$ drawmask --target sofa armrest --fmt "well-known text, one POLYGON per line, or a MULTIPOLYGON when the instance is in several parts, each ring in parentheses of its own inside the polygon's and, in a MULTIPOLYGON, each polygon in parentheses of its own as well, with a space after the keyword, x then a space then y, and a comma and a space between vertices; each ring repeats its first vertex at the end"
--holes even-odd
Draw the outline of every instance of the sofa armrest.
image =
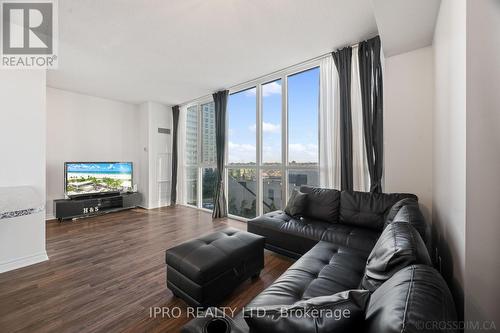
POLYGON ((223 311, 214 307, 206 309, 202 315, 192 320, 182 327, 181 333, 224 333, 228 332, 231 333, 248 333, 249 329, 244 320, 234 320, 228 316, 225 315, 223 311), (229 326, 229 330, 225 329, 229 326))
POLYGON ((405 198, 401 200, 400 200, 393 205, 392 206, 387 212, 385 218, 384 224, 384 228, 388 226, 387 225, 391 224, 398 213, 403 206, 412 205, 414 205, 418 207, 418 199, 416 198, 405 198))
POLYGON ((420 209, 418 201, 414 199, 410 198, 406 198, 399 201, 391 207, 386 217, 384 228, 393 222, 408 222, 417 230, 424 241, 428 250, 431 254, 431 236, 430 225, 426 222, 424 217, 420 209))

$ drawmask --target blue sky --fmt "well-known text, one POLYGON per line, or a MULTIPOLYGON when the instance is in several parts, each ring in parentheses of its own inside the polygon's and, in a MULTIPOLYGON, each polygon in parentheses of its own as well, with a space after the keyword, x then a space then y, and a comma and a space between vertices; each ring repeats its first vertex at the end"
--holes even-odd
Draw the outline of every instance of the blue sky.
POLYGON ((132 169, 132 163, 123 162, 125 163, 67 163, 67 172, 79 172, 83 173, 87 172, 100 173, 100 172, 104 173, 108 172, 109 173, 131 173, 132 169))
MULTIPOLYGON (((306 162, 318 162, 318 113, 319 91, 319 67, 288 77, 289 133, 289 161, 306 162)), ((228 125, 229 131, 229 163, 242 163, 255 162, 256 150, 256 89, 254 88, 230 95, 228 105, 229 121, 228 125)), ((281 132, 282 128, 281 119, 281 79, 263 85, 263 163, 281 162, 281 132)))

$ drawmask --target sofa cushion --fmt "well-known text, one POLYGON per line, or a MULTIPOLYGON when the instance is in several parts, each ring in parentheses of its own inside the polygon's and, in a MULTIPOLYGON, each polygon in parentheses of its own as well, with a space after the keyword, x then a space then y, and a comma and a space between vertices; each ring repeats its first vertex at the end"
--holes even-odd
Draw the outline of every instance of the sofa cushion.
POLYGON ((397 202, 405 198, 411 198, 418 199, 414 194, 394 193, 389 194, 381 193, 375 193, 351 191, 342 191, 340 197, 340 223, 353 225, 382 231, 383 229, 386 216, 389 212, 390 208, 397 202))
POLYGON ((432 267, 425 265, 412 265, 401 270, 395 274, 371 295, 366 311, 364 332, 369 333, 403 333, 428 332, 441 333, 445 332, 453 333, 458 331, 447 325, 443 327, 435 323, 450 324, 457 320, 453 299, 445 282, 439 273, 432 267))
POLYGON ((330 224, 325 222, 311 219, 297 218, 293 218, 281 211, 275 211, 248 221, 247 226, 247 231, 266 237, 266 247, 273 250, 287 255, 291 257, 297 258, 311 249, 321 238, 324 232, 330 224))
POLYGON ((291 194, 287 204, 284 210, 287 214, 294 217, 298 217, 303 216, 307 213, 308 201, 308 194, 300 192, 294 189, 291 194))
POLYGON ((266 237, 266 247, 275 250, 286 250, 288 255, 294 257, 299 257, 311 249, 318 241, 322 240, 337 244, 337 246, 347 247, 366 252, 367 257, 376 242, 380 233, 377 231, 354 226, 335 223, 333 224, 322 221, 309 218, 293 218, 286 214, 280 211, 275 211, 248 221, 247 226, 248 231, 266 237))
POLYGON ((334 189, 330 189, 314 187, 304 185, 300 187, 300 192, 308 194, 308 207, 306 216, 311 218, 333 223, 339 222, 340 192, 334 189))
POLYGON ((330 295, 321 296, 302 301, 297 302, 291 305, 278 305, 253 308, 245 307, 244 314, 245 319, 249 327, 251 332, 273 332, 278 333, 301 332, 315 332, 320 333, 343 332, 348 332, 357 331, 362 325, 365 314, 365 308, 369 298, 369 292, 361 290, 349 290, 330 295))
POLYGON ((366 254, 362 252, 351 249, 340 247, 332 243, 324 242, 320 242, 298 260, 281 276, 271 285, 249 303, 246 307, 254 307, 276 305, 290 305, 298 301, 305 300, 319 296, 330 295, 343 291, 351 289, 357 289, 363 275, 366 259, 366 254))
POLYGON ((368 253, 372 250, 380 235, 380 232, 371 229, 355 227, 355 226, 340 224, 331 224, 324 232, 321 240, 337 244, 341 246, 359 250, 368 253))
POLYGON ((382 284, 403 268, 415 264, 422 264, 431 265, 431 261, 425 245, 419 234, 409 223, 403 222, 393 222, 383 231, 368 258, 365 273, 361 284, 363 288, 373 292, 382 284))

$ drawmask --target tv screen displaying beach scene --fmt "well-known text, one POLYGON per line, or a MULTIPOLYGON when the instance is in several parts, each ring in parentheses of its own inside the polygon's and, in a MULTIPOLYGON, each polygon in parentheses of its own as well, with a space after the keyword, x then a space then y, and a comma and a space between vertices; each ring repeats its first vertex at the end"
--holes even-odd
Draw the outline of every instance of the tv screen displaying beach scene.
POLYGON ((124 192, 131 189, 132 185, 132 162, 114 162, 84 163, 80 162, 78 163, 65 163, 66 191, 66 196, 76 196, 102 193, 117 192, 124 192))

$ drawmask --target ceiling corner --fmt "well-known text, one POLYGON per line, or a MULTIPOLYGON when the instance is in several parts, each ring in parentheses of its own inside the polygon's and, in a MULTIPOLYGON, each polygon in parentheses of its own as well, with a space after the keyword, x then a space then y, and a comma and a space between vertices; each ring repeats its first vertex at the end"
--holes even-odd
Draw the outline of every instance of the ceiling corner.
POLYGON ((400 54, 431 45, 433 40, 434 31, 441 1, 442 0, 371 0, 376 22, 379 32, 384 52, 384 56, 388 57, 400 54))

